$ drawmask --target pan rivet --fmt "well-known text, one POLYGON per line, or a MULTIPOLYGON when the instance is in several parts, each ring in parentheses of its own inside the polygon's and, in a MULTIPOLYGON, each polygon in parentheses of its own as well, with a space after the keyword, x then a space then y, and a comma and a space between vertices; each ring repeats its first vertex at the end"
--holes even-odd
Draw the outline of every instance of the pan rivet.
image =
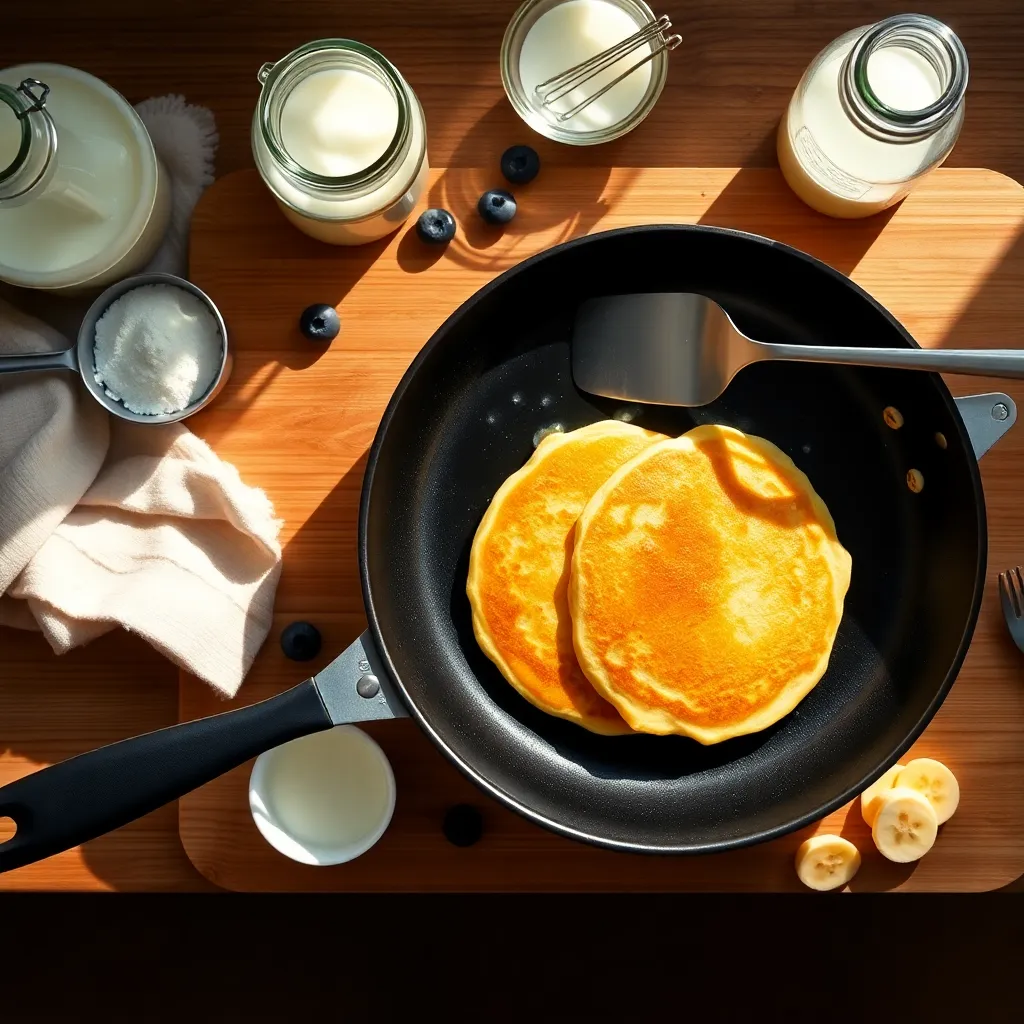
POLYGON ((919 493, 923 490, 924 484, 924 478, 922 473, 916 469, 910 469, 907 474, 907 487, 914 493, 919 493))
POLYGON ((945 436, 942 432, 937 432, 934 437, 936 443, 941 450, 946 450, 949 445, 945 436))
POLYGON ((883 419, 887 426, 894 430, 900 429, 904 423, 904 418, 900 411, 894 407, 890 406, 883 409, 883 419))
POLYGON ((359 696, 368 699, 376 696, 380 690, 380 684, 378 678, 369 672, 360 677, 356 685, 356 689, 359 696))
POLYGON ((1009 408, 1003 403, 997 403, 992 407, 991 414, 993 419, 1000 421, 1006 420, 1009 416, 1009 408))

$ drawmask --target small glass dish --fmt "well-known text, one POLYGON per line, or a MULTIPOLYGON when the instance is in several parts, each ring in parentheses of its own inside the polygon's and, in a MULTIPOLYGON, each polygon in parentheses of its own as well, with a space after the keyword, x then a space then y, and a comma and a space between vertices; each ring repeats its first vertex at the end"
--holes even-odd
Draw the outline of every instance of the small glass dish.
POLYGON ((296 739, 258 755, 249 782, 249 805, 256 827, 274 849, 295 861, 313 866, 331 866, 346 863, 366 853, 386 833, 396 806, 396 786, 393 770, 383 750, 368 734, 353 725, 343 725, 296 739))
MULTIPOLYGON (((540 18, 555 8, 575 0, 526 0, 514 14, 505 32, 500 53, 500 68, 503 86, 512 106, 529 127, 548 139, 574 146, 587 146, 612 141, 631 131, 648 115, 660 96, 667 78, 668 50, 657 53, 646 63, 650 70, 649 84, 641 99, 629 114, 606 127, 592 130, 575 129, 571 127, 572 119, 560 121, 556 113, 545 107, 525 87, 521 77, 520 60, 524 43, 532 28, 540 18)), ((651 8, 641 0, 602 0, 626 13, 639 29, 656 18, 651 8)))

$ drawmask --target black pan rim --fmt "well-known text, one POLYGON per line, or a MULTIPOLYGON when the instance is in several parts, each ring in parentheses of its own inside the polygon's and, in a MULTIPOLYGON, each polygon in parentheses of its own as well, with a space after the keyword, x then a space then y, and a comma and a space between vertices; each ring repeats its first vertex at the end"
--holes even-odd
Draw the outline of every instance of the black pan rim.
MULTIPOLYGON (((725 841, 675 846, 645 844, 613 839, 566 826, 533 809, 489 781, 446 744, 413 702, 397 671, 382 633, 369 581, 368 524, 373 483, 379 457, 390 424, 412 379, 444 338, 450 326, 509 279, 557 253, 606 237, 651 232, 693 233, 734 237, 779 250, 808 264, 842 284, 882 315, 912 349, 921 347, 894 315, 849 277, 815 257, 793 246, 750 232, 709 225, 677 224, 630 225, 568 240, 525 259, 485 284, 451 313, 428 340, 410 364, 388 402, 368 454, 360 498, 357 540, 361 587, 369 629, 377 651, 414 720, 449 761, 482 790, 518 814, 552 832, 591 845, 623 852, 663 855, 702 855, 748 847, 793 833, 816 822, 853 799, 902 756, 919 737, 939 709, 957 677, 968 652, 980 612, 987 567, 987 515, 980 472, 976 457, 969 464, 977 522, 978 556, 971 608, 953 661, 937 693, 905 739, 860 782, 788 824, 725 841)), ((973 447, 950 391, 939 374, 928 374, 952 417, 966 451, 973 453, 973 447)))

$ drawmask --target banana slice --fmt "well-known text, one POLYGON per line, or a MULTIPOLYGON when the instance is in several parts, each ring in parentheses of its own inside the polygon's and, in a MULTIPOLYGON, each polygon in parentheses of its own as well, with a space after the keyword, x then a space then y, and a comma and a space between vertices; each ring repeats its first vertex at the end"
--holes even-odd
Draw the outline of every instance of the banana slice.
POLYGON ((937 834, 938 821, 935 811, 926 797, 916 789, 899 786, 882 793, 872 829, 872 836, 878 850, 889 860, 900 863, 907 863, 920 859, 932 848, 937 834))
POLYGON ((843 886, 853 878, 860 866, 861 856, 856 847, 846 839, 832 834, 815 835, 803 842, 797 851, 795 862, 796 872, 801 882, 810 888, 820 891, 826 891, 843 886))
POLYGON ((873 825, 877 812, 882 793, 894 787, 896 779, 900 772, 904 770, 905 766, 897 763, 888 770, 861 794, 861 808, 862 818, 869 827, 873 825))
POLYGON ((905 786, 916 790, 925 796, 935 811, 938 823, 941 824, 948 820, 956 810, 960 799, 959 785, 953 773, 940 761, 927 758, 918 758, 910 761, 899 774, 895 782, 895 786, 905 786))

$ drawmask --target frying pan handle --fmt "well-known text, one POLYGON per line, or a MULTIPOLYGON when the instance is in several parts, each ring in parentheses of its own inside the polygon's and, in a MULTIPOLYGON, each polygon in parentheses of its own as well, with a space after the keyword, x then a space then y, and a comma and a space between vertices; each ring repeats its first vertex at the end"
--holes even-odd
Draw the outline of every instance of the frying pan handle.
POLYGON ((78 372, 78 366, 76 349, 72 348, 63 351, 55 352, 0 356, 0 374, 59 369, 63 369, 78 372))
POLYGON ((346 650, 313 678, 320 696, 334 725, 409 717, 410 713, 392 681, 369 630, 365 630, 346 650))
POLYGON ((199 787, 266 750, 296 738, 330 728, 332 723, 312 679, 268 700, 214 716, 180 724, 90 751, 36 772, 0 788, 0 817, 10 816, 18 827, 14 837, 0 844, 0 872, 11 870, 64 851, 123 825, 199 787))
POLYGON ((956 398, 955 402, 971 441, 975 456, 978 460, 1014 425, 1017 415, 1015 402, 1008 395, 1000 393, 987 393, 956 398))

